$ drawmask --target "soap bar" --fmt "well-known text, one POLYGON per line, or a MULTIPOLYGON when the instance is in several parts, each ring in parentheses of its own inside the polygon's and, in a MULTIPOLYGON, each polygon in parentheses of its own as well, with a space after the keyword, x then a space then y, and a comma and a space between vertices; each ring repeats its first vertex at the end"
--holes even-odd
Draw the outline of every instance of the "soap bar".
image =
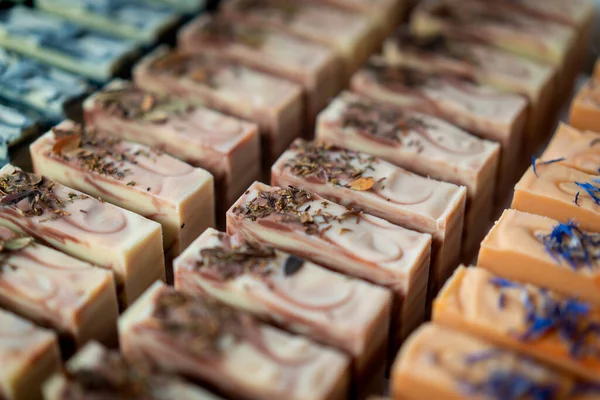
POLYGON ((11 8, 0 11, 0 45, 6 48, 55 66, 99 81, 103 81, 111 77, 128 61, 137 55, 137 44, 133 41, 116 37, 90 30, 84 26, 75 24, 38 10, 21 6, 11 8))
POLYGON ((291 142, 303 132, 304 112, 301 87, 291 82, 246 67, 213 54, 195 55, 177 52, 169 52, 164 48, 159 48, 136 66, 133 72, 136 84, 144 89, 163 94, 171 94, 179 98, 206 105, 227 114, 252 121, 258 124, 263 141, 263 164, 269 166, 278 157, 291 142))
POLYGON ((227 232, 238 234, 253 243, 265 243, 342 273, 361 278, 391 289, 394 295, 391 328, 391 351, 396 350, 401 342, 424 318, 431 247, 431 235, 419 233, 394 225, 382 219, 353 210, 327 200, 317 194, 293 187, 284 188, 272 187, 257 182, 234 204, 227 214, 227 232))
POLYGON ((568 125, 561 123, 552 138, 541 157, 538 163, 551 162, 556 162, 561 164, 581 171, 591 175, 596 175, 600 174, 600 132, 580 131, 568 125))
POLYGON ((252 21, 282 30, 329 47, 343 60, 349 76, 360 67, 372 53, 376 51, 381 39, 378 35, 373 20, 363 14, 353 12, 329 5, 322 1, 313 2, 307 1, 300 1, 293 4, 286 0, 233 0, 224 2, 221 10, 225 15, 252 21))
POLYGON ((145 365, 139 365, 128 363, 118 352, 109 350, 96 342, 91 342, 80 351, 66 363, 66 371, 52 376, 43 386, 43 392, 46 400, 89 399, 120 399, 129 398, 153 400, 170 400, 174 399, 197 400, 219 400, 218 397, 200 388, 184 382, 175 376, 153 371, 145 365))
POLYGON ((305 334, 313 339, 344 351, 352 357, 354 373, 353 377, 354 389, 365 394, 371 385, 383 387, 385 361, 391 312, 391 293, 385 289, 336 273, 292 255, 278 251, 270 247, 250 244, 237 236, 230 236, 209 228, 174 262, 175 278, 175 288, 184 293, 195 295, 206 293, 232 306, 246 310, 269 322, 273 322, 299 334, 305 334))
POLYGON ((598 243, 600 243, 600 234, 582 231, 574 221, 564 224, 546 217, 526 213, 514 210, 506 210, 482 243, 478 261, 478 265, 500 276, 548 288, 582 300, 600 305, 600 254, 598 254, 598 243))
POLYGON ((9 161, 8 152, 8 148, 35 134, 39 131, 39 123, 36 115, 23 107, 14 105, 7 106, 0 104, 0 166, 6 165, 9 161))
POLYGON ((566 395, 573 390, 574 381, 566 375, 555 371, 545 365, 464 333, 428 322, 419 328, 409 339, 399 354, 392 372, 392 391, 394 398, 411 399, 530 399, 543 398, 549 400, 572 399, 566 395))
POLYGON ((68 120, 63 122, 35 141, 30 147, 34 171, 58 182, 138 214, 161 224, 163 236, 163 248, 169 255, 176 256, 207 228, 215 226, 215 205, 212 175, 206 171, 192 166, 169 155, 146 146, 99 134, 92 130, 86 130, 80 125, 68 120))
POLYGON ((74 74, 54 68, 0 48, 0 91, 3 97, 13 102, 18 103, 36 110, 52 120, 57 121, 63 118, 66 104, 90 91, 92 87, 84 79, 74 74))
POLYGON ((316 142, 308 142, 298 139, 280 158, 272 167, 271 182, 274 186, 285 187, 291 186, 300 187, 349 208, 362 211, 409 229, 432 235, 432 252, 429 282, 429 297, 433 298, 437 292, 459 264, 466 198, 466 188, 422 177, 368 154, 334 147, 328 144, 316 142))
POLYGON ((163 5, 167 5, 188 14, 194 13, 194 14, 205 9, 208 1, 206 0, 150 0, 147 2, 163 5))
POLYGON ((465 216, 463 242, 463 259, 471 259, 479 247, 480 242, 487 232, 491 218, 499 153, 499 145, 476 137, 437 118, 399 108, 394 106, 373 101, 361 96, 345 92, 334 100, 319 116, 317 127, 317 139, 337 146, 367 153, 385 160, 415 173, 466 187, 468 197, 465 216))
POLYGON ((535 172, 531 166, 516 186, 511 208, 529 213, 546 216, 567 224, 571 220, 577 221, 582 229, 594 232, 600 232, 600 214, 597 209, 600 202, 600 184, 597 177, 556 163, 544 164, 537 163, 535 172))
POLYGON ((597 328, 600 321, 600 308, 573 298, 562 296, 553 291, 528 284, 522 284, 499 277, 481 268, 469 268, 461 267, 446 285, 434 304, 432 320, 436 323, 474 334, 499 345, 517 351, 563 371, 586 380, 600 382, 600 332, 597 328))
POLYGON ((523 94, 530 101, 530 107, 522 151, 528 158, 538 147, 544 139, 549 129, 551 106, 555 87, 556 69, 550 66, 537 63, 504 50, 484 45, 474 40, 436 35, 429 37, 419 37, 406 30, 401 30, 384 43, 384 58, 393 65, 402 65, 435 73, 452 73, 503 92, 523 94))
POLYGON ((576 97, 572 100, 569 118, 569 124, 575 128, 581 130, 588 130, 600 133, 600 82, 594 79, 589 79, 579 90, 576 97))
POLYGON ((264 23, 248 21, 237 18, 230 18, 223 15, 212 16, 204 15, 193 20, 179 31, 178 46, 182 51, 200 54, 215 53, 242 64, 296 83, 303 87, 309 122, 314 121, 318 112, 326 106, 330 98, 336 95, 341 87, 340 76, 342 72, 342 63, 333 51, 326 47, 304 39, 298 38, 279 29, 271 28, 264 23))
POLYGON ((0 306, 56 331, 68 341, 66 345, 80 347, 93 338, 113 347, 117 342, 117 326, 118 306, 113 275, 111 271, 93 266, 50 248, 34 242, 33 238, 19 235, 4 227, 0 227, 0 240, 2 260, 0 278, 0 306))
POLYGON ((349 362, 347 357, 335 350, 314 343, 301 337, 293 336, 259 322, 249 314, 234 309, 208 297, 194 297, 177 292, 161 283, 156 283, 120 318, 119 327, 121 349, 128 360, 156 366, 163 370, 170 371, 203 381, 233 398, 265 400, 270 399, 301 399, 312 400, 344 398, 347 394, 349 362))
POLYGON ((520 95, 502 92, 480 85, 473 81, 452 73, 433 73, 388 62, 381 58, 375 56, 351 79, 351 88, 356 92, 379 101, 388 102, 397 106, 416 110, 439 117, 468 131, 482 138, 495 141, 501 144, 502 150, 499 167, 498 202, 504 201, 503 197, 511 190, 515 180, 521 145, 527 116, 528 102, 526 98, 520 95))
POLYGON ((110 0, 102 2, 71 0, 35 0, 36 6, 45 11, 55 14, 72 21, 106 33, 150 44, 156 41, 179 22, 181 16, 179 12, 172 7, 139 0, 130 0, 126 2, 110 0))
POLYGON ((27 173, 9 164, 0 169, 0 226, 4 226, 20 233, 25 233, 70 255, 103 267, 109 268, 114 272, 121 306, 125 306, 133 301, 153 282, 158 279, 164 279, 165 271, 160 224, 142 217, 134 213, 93 198, 41 176, 27 173))
POLYGON ((60 356, 57 338, 55 334, 47 330, 35 326, 29 322, 8 312, 0 310, 0 364, 2 368, 2 374, 0 374, 0 395, 4 398, 12 400, 42 400, 41 384, 50 376, 60 369, 60 356))
POLYGON ((222 114, 205 107, 186 102, 174 97, 156 95, 142 89, 127 81, 115 80, 103 89, 89 97, 84 103, 84 115, 87 126, 114 136, 144 144, 164 151, 194 166, 208 170, 214 176, 217 201, 217 210, 221 209, 223 213, 260 174, 260 138, 257 125, 222 114))

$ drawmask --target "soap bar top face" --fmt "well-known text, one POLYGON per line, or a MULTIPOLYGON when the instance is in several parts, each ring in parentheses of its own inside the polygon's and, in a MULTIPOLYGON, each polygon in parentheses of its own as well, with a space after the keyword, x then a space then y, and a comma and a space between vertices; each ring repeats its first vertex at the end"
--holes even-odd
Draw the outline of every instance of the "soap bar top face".
POLYGON ((0 42, 11 49, 49 62, 78 73, 100 80, 108 78, 115 68, 117 63, 132 55, 136 49, 135 42, 96 32, 35 9, 19 6, 0 11, 0 42))
POLYGON ((524 284, 498 277, 483 269, 461 267, 447 284, 434 304, 433 321, 444 324, 448 324, 478 333, 493 341, 499 342, 584 378, 598 381, 600 370, 600 308, 570 297, 560 295, 555 292, 528 284, 524 284))
POLYGON ((590 18, 594 11, 594 2, 589 0, 549 0, 542 3, 535 0, 518 0, 507 2, 513 6, 516 11, 526 13, 536 18, 579 28, 590 18))
POLYGON ((585 131, 580 131, 565 124, 560 124, 558 128, 540 159, 539 162, 544 162, 555 161, 561 164, 581 171, 591 175, 600 175, 600 133, 585 131))
POLYGON ((37 121, 31 113, 27 113, 20 107, 7 106, 0 104, 0 140, 4 143, 11 145, 16 144, 24 139, 36 130, 37 121))
POLYGON ((64 115, 63 107, 66 102, 78 97, 91 90, 91 86, 83 79, 68 72, 54 68, 0 48, 0 88, 2 95, 12 101, 20 103, 36 109, 54 119, 60 119, 64 115))
POLYGON ((194 297, 177 292, 161 283, 156 283, 122 317, 119 325, 122 350, 128 359, 141 361, 198 379, 204 380, 226 392, 233 397, 303 399, 327 399, 344 397, 348 376, 349 360, 340 353, 296 336, 288 334, 259 322, 248 314, 234 309, 206 296, 194 297))
POLYGON ((121 399, 130 398, 156 400, 182 399, 191 400, 218 400, 217 397, 199 388, 183 382, 179 378, 154 371, 146 365, 128 363, 117 351, 109 350, 96 342, 91 342, 82 349, 66 363, 66 372, 54 375, 44 386, 44 394, 46 399, 53 400, 115 398, 121 399))
POLYGON ((550 400, 557 400, 570 391, 573 383, 570 379, 538 362, 519 355, 515 352, 498 347, 475 337, 443 326, 427 323, 419 328, 407 341, 398 356, 392 371, 392 393, 400 398, 452 398, 497 400, 516 399, 537 399, 536 394, 543 394, 543 398, 550 400))

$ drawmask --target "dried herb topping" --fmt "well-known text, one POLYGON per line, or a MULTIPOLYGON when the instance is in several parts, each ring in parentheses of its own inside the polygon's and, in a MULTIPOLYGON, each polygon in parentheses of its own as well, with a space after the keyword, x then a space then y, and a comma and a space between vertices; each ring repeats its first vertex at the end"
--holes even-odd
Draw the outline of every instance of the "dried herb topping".
POLYGON ((247 273, 253 274, 261 276, 266 276, 272 272, 272 261, 276 258, 276 254, 275 250, 269 247, 260 247, 249 244, 244 245, 227 249, 221 246, 202 249, 200 253, 202 260, 198 261, 197 267, 202 268, 208 268, 213 270, 219 274, 223 280, 230 280, 247 273))
POLYGON ((156 58, 150 65, 149 69, 160 74, 165 74, 177 77, 187 77, 195 82, 200 83, 212 88, 218 88, 217 77, 218 72, 225 68, 232 68, 235 72, 239 68, 238 64, 219 59, 211 55, 204 55, 176 52, 171 52, 156 58))
POLYGON ((560 223, 554 227, 552 231, 546 235, 538 235, 538 239, 545 245, 546 250, 555 260, 559 265, 563 261, 567 262, 574 271, 586 267, 590 269, 598 269, 598 262, 600 259, 600 233, 586 232, 580 229, 575 222, 570 221, 566 224, 560 223))

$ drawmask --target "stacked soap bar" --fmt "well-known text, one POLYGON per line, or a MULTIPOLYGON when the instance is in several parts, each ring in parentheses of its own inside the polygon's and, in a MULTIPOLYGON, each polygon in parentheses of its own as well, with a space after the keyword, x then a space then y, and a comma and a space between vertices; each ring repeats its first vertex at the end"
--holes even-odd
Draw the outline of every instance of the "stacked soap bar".
POLYGON ((156 151, 146 146, 108 136, 99 135, 71 121, 64 121, 34 142, 30 147, 34 170, 56 181, 129 210, 161 224, 164 250, 173 256, 177 256, 198 236, 207 228, 215 225, 215 207, 212 175, 206 171, 192 166, 165 153, 156 151))
POLYGON ((39 328, 15 315, 0 309, 0 363, 2 370, 0 377, 0 396, 7 399, 16 400, 36 400, 42 398, 40 387, 43 382, 60 368, 60 356, 57 338, 55 334, 44 329, 39 328))
POLYGON ((36 5, 41 9, 58 15, 72 21, 106 33, 148 43, 152 43, 158 40, 165 32, 174 27, 180 19, 180 13, 171 6, 151 3, 139 0, 130 0, 126 2, 110 0, 98 3, 91 1, 69 0, 35 0, 36 5))
POLYGON ((394 297, 390 343, 394 351, 400 343, 424 318, 431 249, 431 235, 415 232, 392 224, 382 219, 339 205, 311 192, 293 187, 281 188, 254 183, 227 213, 227 229, 229 233, 240 234, 252 243, 260 242, 276 247, 334 270, 378 284, 392 290, 394 297))
POLYGON ((65 107, 70 101, 78 98, 91 90, 90 85, 82 78, 68 72, 60 70, 21 56, 16 53, 0 49, 0 90, 1 96, 13 102, 18 103, 36 110, 52 120, 57 121, 65 115, 65 107))
POLYGON ((236 236, 228 236, 210 228, 192 244, 175 262, 175 286, 177 290, 193 295, 206 293, 232 306, 242 308, 270 322, 274 322, 299 334, 303 334, 348 353, 353 361, 352 388, 357 392, 362 393, 383 388, 385 360, 388 341, 388 330, 391 313, 391 293, 385 289, 328 270, 292 255, 278 251, 270 247, 253 245, 236 236))
POLYGON ((263 164, 269 166, 290 143, 303 132, 304 112, 301 87, 293 83, 244 66, 213 54, 196 55, 178 52, 169 52, 164 48, 160 48, 148 56, 134 68, 135 83, 141 88, 163 94, 170 94, 187 101, 203 104, 227 114, 253 121, 258 124, 263 142, 262 154, 263 164))
POLYGON ((540 158, 540 162, 546 162, 553 161, 571 168, 573 168, 591 175, 596 175, 600 174, 600 132, 580 131, 566 124, 560 124, 543 154, 540 158))
POLYGON ((262 323, 246 313, 238 311, 211 298, 202 296, 194 297, 177 292, 161 283, 156 283, 121 317, 119 325, 121 349, 128 360, 141 362, 205 382, 232 398, 310 400, 341 399, 348 395, 349 373, 349 359, 341 353, 303 338, 294 336, 262 323))
POLYGON ((114 74, 137 54, 137 46, 134 41, 120 38, 90 30, 82 25, 77 25, 41 11, 21 6, 16 6, 12 8, 1 10, 0 15, 0 45, 6 48, 40 60, 44 62, 82 75, 95 80, 102 81, 106 80, 114 74))
POLYGON ((343 93, 334 100, 327 109, 320 114, 317 127, 317 139, 340 147, 364 152, 421 175, 467 187, 467 202, 462 243, 464 260, 472 258, 487 230, 491 220, 499 155, 499 145, 473 136, 458 128, 437 118, 375 101, 351 93, 343 93))
POLYGON ((206 169, 214 176, 217 195, 217 212, 224 212, 260 174, 260 145, 258 128, 255 124, 230 117, 202 106, 195 105, 175 97, 156 95, 140 88, 129 82, 119 80, 110 83, 107 87, 91 96, 84 103, 84 110, 86 125, 100 132, 107 132, 114 136, 144 144, 164 151, 194 166, 206 169))
POLYGON ((141 398, 149 400, 169 400, 174 399, 197 400, 219 400, 219 398, 200 388, 184 382, 176 377, 162 373, 157 373, 146 365, 129 363, 119 353, 109 350, 97 343, 93 342, 89 344, 68 361, 64 372, 53 375, 44 385, 43 390, 44 398, 48 400, 81 399, 108 399, 141 398))
POLYGON ((215 53, 245 65, 296 83, 304 88, 307 117, 310 125, 320 110, 324 108, 331 97, 335 95, 340 89, 341 62, 333 51, 326 47, 310 41, 298 38, 275 28, 271 28, 260 22, 227 17, 223 15, 210 16, 206 14, 192 21, 180 31, 178 41, 180 50, 200 54, 215 53))
POLYGON ((125 306, 133 301, 153 282, 158 279, 164 279, 165 271, 162 243, 161 225, 134 213, 109 204, 54 182, 47 178, 25 172, 9 164, 0 169, 0 205, 0 225, 31 236, 73 256, 110 269, 114 272, 120 297, 120 305, 125 306))
POLYGON ((118 307, 113 274, 110 270, 99 268, 37 243, 31 237, 21 236, 4 227, 0 227, 0 240, 2 260, 0 279, 0 305, 39 324, 54 329, 65 341, 64 345, 77 348, 92 339, 98 340, 108 345, 115 345, 117 341, 116 327, 118 307))
POLYGON ((577 94, 571 105, 569 119, 569 123, 574 127, 581 130, 588 130, 596 132, 600 132, 600 81, 592 78, 587 81, 577 94))
POLYGON ((18 143, 28 137, 33 135, 39 131, 39 122, 35 115, 22 107, 14 105, 8 106, 0 104, 0 166, 6 165, 9 161, 8 147, 18 143))
POLYGON ((324 143, 308 142, 298 139, 280 158, 272 167, 271 181, 273 185, 281 187, 294 186, 308 190, 347 207, 379 217, 400 226, 432 235, 433 239, 429 284, 429 297, 432 298, 458 265, 460 257, 466 196, 466 188, 422 177, 368 154, 335 147, 324 143))

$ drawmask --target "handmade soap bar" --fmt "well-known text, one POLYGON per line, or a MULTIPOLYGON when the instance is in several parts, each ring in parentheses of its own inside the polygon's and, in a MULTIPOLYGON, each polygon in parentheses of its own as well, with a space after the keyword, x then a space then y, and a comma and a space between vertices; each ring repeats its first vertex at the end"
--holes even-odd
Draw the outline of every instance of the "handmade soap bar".
POLYGON ((149 43, 155 42, 167 31, 172 28, 179 20, 181 15, 173 7, 140 0, 117 1, 111 0, 100 2, 73 0, 35 0, 36 6, 45 11, 53 13, 72 21, 109 34, 149 43))
POLYGON ((575 128, 581 130, 588 130, 600 133, 600 81, 593 79, 589 79, 584 86, 580 88, 576 96, 572 101, 569 118, 569 123, 575 128))
POLYGON ((478 261, 478 265, 500 276, 545 287, 582 300, 600 305, 600 256, 599 252, 600 234, 587 232, 580 229, 575 221, 564 224, 546 217, 526 213, 514 210, 506 210, 482 243, 478 261))
POLYGON ((8 151, 9 147, 18 143, 28 137, 37 133, 39 129, 38 121, 35 115, 22 107, 13 105, 7 106, 0 104, 0 168, 9 162, 8 151))
POLYGON ((499 345, 518 351, 571 374, 591 381, 600 382, 600 332, 597 328, 600 321, 600 308, 573 298, 564 297, 553 291, 528 284, 522 284, 499 277, 481 268, 469 268, 461 267, 446 285, 434 303, 432 320, 437 323, 474 334, 499 345))
POLYGON ((5 99, 33 108, 52 120, 57 121, 63 118, 66 104, 91 90, 91 86, 83 79, 71 73, 57 69, 0 48, 0 92, 5 99))
POLYGON ((334 52, 326 47, 310 41, 296 37, 281 30, 269 27, 264 23, 248 21, 236 18, 229 18, 222 15, 216 16, 203 15, 192 21, 179 31, 178 44, 182 51, 200 54, 215 53, 242 64, 299 84, 304 88, 309 123, 315 119, 318 112, 326 106, 330 98, 336 95, 341 87, 340 76, 342 72, 342 64, 334 52))
POLYGON ((186 383, 173 376, 153 371, 147 366, 128 363, 118 352, 109 350, 95 342, 91 342, 66 363, 66 371, 51 377, 43 386, 43 391, 45 400, 90 399, 123 399, 172 400, 177 399, 184 400, 219 400, 219 398, 200 388, 186 383))
POLYGON ((0 396, 5 399, 16 400, 35 400, 42 399, 41 384, 50 376, 60 369, 60 357, 57 339, 54 333, 37 327, 25 320, 13 314, 0 310, 0 363, 2 370, 0 377, 0 396))
POLYGON ((253 21, 279 29, 332 48, 344 63, 348 72, 348 78, 376 50, 380 40, 372 19, 362 14, 345 10, 322 2, 299 1, 292 4, 287 0, 234 0, 225 2, 220 11, 229 16, 253 21))
POLYGON ((372 101, 364 97, 346 92, 339 96, 320 114, 317 127, 317 138, 337 146, 367 153, 419 174, 466 187, 468 199, 465 217, 463 241, 463 259, 471 259, 488 229, 491 218, 499 153, 499 145, 473 136, 439 119, 422 114, 409 112, 398 107, 372 101))
POLYGON ((176 290, 192 295, 208 294, 232 306, 244 309, 270 322, 275 322, 299 334, 305 334, 318 341, 337 348, 349 354, 353 361, 353 381, 355 390, 365 394, 370 385, 383 387, 386 352, 391 311, 391 294, 388 290, 336 273, 292 255, 278 251, 270 247, 250 244, 237 236, 230 236, 209 228, 174 262, 176 290))
POLYGON ((101 81, 108 79, 137 54, 137 44, 133 41, 103 34, 90 30, 82 25, 77 25, 60 18, 35 9, 17 6, 12 8, 0 10, 0 45, 8 49, 93 79, 101 81))
POLYGON ((405 30, 401 30, 384 43, 384 57, 389 63, 439 73, 452 73, 504 92, 521 94, 527 97, 530 103, 526 132, 523 143, 523 152, 527 157, 535 151, 546 136, 550 119, 547 115, 550 113, 555 85, 555 68, 532 61, 501 49, 483 45, 474 40, 462 38, 452 38, 439 35, 428 37, 418 37, 405 30))
POLYGON ((31 237, 21 236, 4 227, 0 227, 0 253, 2 257, 0 280, 0 306, 56 331, 71 344, 79 347, 91 339, 95 339, 112 346, 116 345, 118 307, 113 273, 109 270, 99 268, 37 243, 31 237))
POLYGON ((142 217, 136 214, 88 196, 38 175, 27 173, 9 164, 0 169, 0 225, 32 236, 70 255, 110 269, 114 272, 120 299, 120 305, 125 306, 133 301, 153 282, 158 279, 164 279, 165 271, 160 224, 142 217))
POLYGON ((580 131, 568 125, 561 123, 556 131, 538 163, 542 163, 552 161, 579 170, 588 174, 595 175, 600 174, 600 133, 580 131))
POLYGON ((297 336, 293 336, 259 322, 247 313, 237 311, 209 297, 194 297, 177 292, 161 283, 156 283, 122 316, 119 325, 121 349, 128 360, 143 362, 205 382, 234 398, 307 400, 342 399, 347 395, 349 376, 349 359, 341 353, 297 336))
POLYGON ((176 256, 207 228, 215 226, 215 206, 212 174, 202 169, 196 168, 165 153, 156 151, 146 146, 99 134, 92 130, 84 130, 82 125, 66 120, 35 141, 30 147, 34 171, 63 184, 141 215, 162 225, 163 249, 171 255, 176 256))
POLYGON ((303 132, 304 113, 301 87, 288 81, 271 76, 224 59, 213 54, 195 55, 168 51, 164 48, 159 48, 134 68, 134 76, 137 85, 151 91, 164 94, 171 94, 180 98, 209 106, 230 115, 256 122, 259 126, 263 140, 263 164, 269 166, 290 143, 303 132))
POLYGON ((600 214, 597 209, 600 204, 600 184, 597 176, 588 174, 556 163, 548 164, 536 163, 536 168, 530 167, 516 186, 511 208, 530 213, 546 216, 567 224, 571 220, 577 221, 582 229, 594 232, 600 232, 600 214))
POLYGON ((380 101, 385 101, 400 107, 416 110, 442 118, 482 138, 495 141, 501 144, 502 150, 499 167, 498 201, 502 202, 505 194, 513 187, 526 120, 528 107, 528 100, 520 95, 501 92, 478 84, 453 73, 433 73, 388 62, 380 57, 374 57, 351 79, 351 88, 358 93, 380 101))
POLYGON ((515 352, 501 348, 472 336, 446 327, 430 323, 420 327, 408 340, 399 354, 392 372, 392 393, 394 398, 413 399, 537 399, 536 394, 548 400, 572 399, 566 395, 572 391, 573 381, 567 375, 559 373, 538 362, 519 355, 515 352))
POLYGON ((298 139, 280 158, 272 167, 271 182, 274 186, 285 187, 289 186, 300 187, 344 206, 382 218, 394 224, 420 232, 432 234, 432 253, 429 280, 429 297, 433 298, 439 289, 459 264, 466 197, 466 188, 422 177, 368 154, 334 147, 328 144, 316 142, 308 142, 298 139))
POLYGON ((327 200, 311 192, 293 187, 284 188, 272 187, 257 182, 234 204, 227 214, 227 232, 239 234, 249 241, 265 243, 342 273, 361 278, 391 289, 394 295, 390 342, 394 351, 402 340, 419 324, 423 321, 430 261, 431 235, 419 233, 394 225, 384 220, 352 210, 327 200))
POLYGON ((194 166, 206 169, 214 176, 218 210, 220 205, 223 213, 260 174, 260 139, 257 125, 228 116, 204 107, 185 102, 173 97, 156 95, 135 86, 129 82, 118 80, 110 83, 107 87, 91 96, 84 103, 84 110, 86 125, 102 132, 108 132, 112 135, 160 149, 194 166))

